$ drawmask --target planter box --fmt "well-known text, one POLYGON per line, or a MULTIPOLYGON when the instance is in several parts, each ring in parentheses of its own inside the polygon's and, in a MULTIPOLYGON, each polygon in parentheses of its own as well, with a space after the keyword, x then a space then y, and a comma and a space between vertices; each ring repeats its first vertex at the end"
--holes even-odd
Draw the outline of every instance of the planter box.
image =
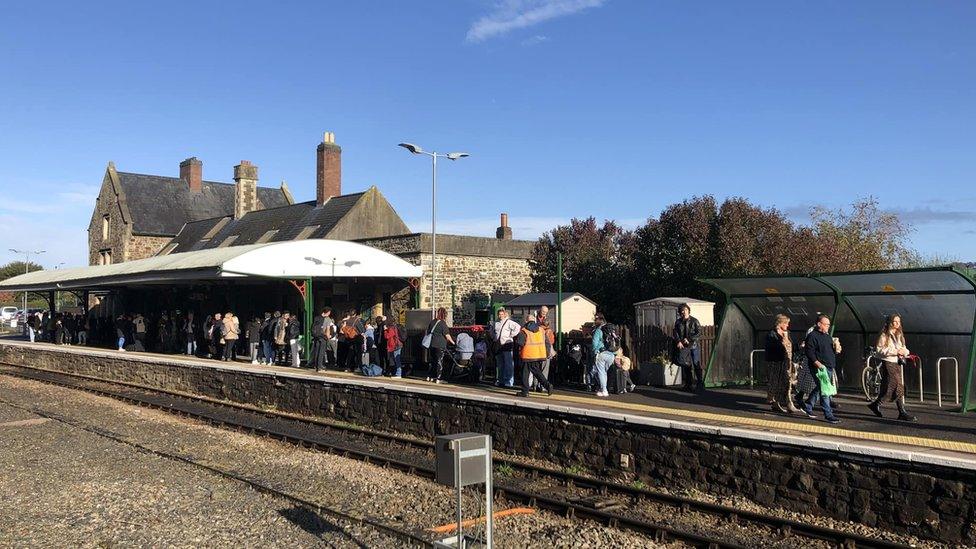
POLYGON ((657 362, 650 362, 641 364, 639 376, 641 384, 663 387, 677 386, 682 384, 682 370, 677 364, 667 364, 663 365, 657 362))

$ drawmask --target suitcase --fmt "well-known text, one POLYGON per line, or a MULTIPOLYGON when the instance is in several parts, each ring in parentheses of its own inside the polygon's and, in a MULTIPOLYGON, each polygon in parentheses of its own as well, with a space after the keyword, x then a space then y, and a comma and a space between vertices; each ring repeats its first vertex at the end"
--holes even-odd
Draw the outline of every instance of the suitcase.
POLYGON ((614 367, 608 373, 607 391, 612 394, 621 394, 625 393, 627 384, 626 381, 626 372, 620 368, 614 367))

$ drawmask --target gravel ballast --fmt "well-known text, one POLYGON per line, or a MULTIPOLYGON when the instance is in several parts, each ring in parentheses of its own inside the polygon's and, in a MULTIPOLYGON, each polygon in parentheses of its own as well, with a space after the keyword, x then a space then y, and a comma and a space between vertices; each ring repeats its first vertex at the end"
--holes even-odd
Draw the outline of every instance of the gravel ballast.
MULTIPOLYGON (((0 546, 109 545, 172 546, 262 546, 393 547, 401 543, 366 527, 316 519, 304 510, 198 468, 158 457, 55 420, 1 431, 4 442, 0 452, 0 546)), ((15 404, 53 413, 158 451, 179 455, 243 476, 322 505, 364 515, 395 527, 418 531, 453 521, 453 494, 450 489, 415 476, 332 455, 204 425, 197 422, 52 385, 0 376, 0 398, 15 404)), ((664 547, 641 535, 542 512, 505 518, 496 522, 495 539, 497 547, 664 547)), ((0 404, 0 423, 37 417, 0 404)), ((465 503, 467 516, 477 516, 477 498, 470 494, 465 503)))

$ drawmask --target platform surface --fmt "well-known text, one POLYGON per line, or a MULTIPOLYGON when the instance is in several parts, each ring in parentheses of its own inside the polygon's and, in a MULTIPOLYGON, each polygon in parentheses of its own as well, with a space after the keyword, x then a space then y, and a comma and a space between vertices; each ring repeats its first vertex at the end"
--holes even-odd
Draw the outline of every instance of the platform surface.
POLYGON ((670 389, 639 387, 637 392, 601 398, 584 391, 558 388, 553 396, 533 392, 529 398, 516 397, 516 389, 503 389, 488 385, 435 384, 416 378, 390 379, 337 371, 317 373, 312 370, 286 367, 254 365, 246 362, 227 362, 176 355, 122 352, 97 348, 32 343, 10 338, 0 338, 0 344, 40 348, 71 353, 95 354, 144 362, 161 362, 301 378, 326 382, 385 388, 389 390, 422 393, 454 398, 598 417, 663 428, 740 438, 922 463, 935 464, 976 470, 976 413, 961 414, 951 401, 940 408, 933 403, 919 404, 916 397, 908 402, 909 410, 919 418, 917 424, 896 421, 894 405, 884 407, 887 418, 877 418, 867 408, 863 397, 841 395, 837 400, 842 407, 836 413, 843 423, 836 425, 798 415, 791 416, 772 412, 765 402, 765 390, 731 389, 711 389, 696 395, 670 389))

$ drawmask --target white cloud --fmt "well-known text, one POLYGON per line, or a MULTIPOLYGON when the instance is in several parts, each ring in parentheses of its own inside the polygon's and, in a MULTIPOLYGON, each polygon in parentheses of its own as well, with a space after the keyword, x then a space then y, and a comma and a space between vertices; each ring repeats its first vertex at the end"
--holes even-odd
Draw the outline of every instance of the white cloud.
POLYGON ((506 34, 514 30, 527 28, 557 18, 575 14, 588 9, 602 6, 606 0, 505 0, 496 4, 492 12, 475 21, 469 29, 466 36, 468 42, 481 42, 497 36, 506 34))
POLYGON ((524 46, 533 46, 547 41, 550 39, 544 35, 536 35, 522 41, 521 44, 524 46))

